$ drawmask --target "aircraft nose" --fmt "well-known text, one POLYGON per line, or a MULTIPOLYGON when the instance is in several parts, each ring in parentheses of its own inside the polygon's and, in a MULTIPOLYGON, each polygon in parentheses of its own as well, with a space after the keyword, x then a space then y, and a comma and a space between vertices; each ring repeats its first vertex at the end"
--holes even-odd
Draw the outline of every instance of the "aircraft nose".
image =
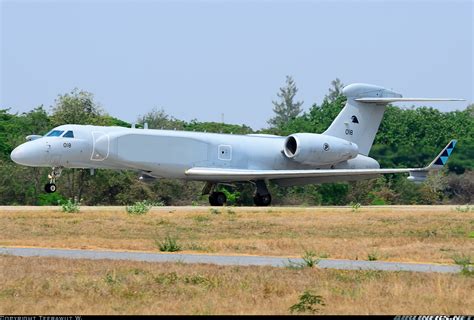
POLYGON ((16 163, 21 164, 23 156, 25 152, 24 153, 24 149, 21 144, 20 146, 17 147, 12 151, 10 156, 11 160, 15 162, 16 163))
POLYGON ((27 142, 17 147, 12 151, 10 156, 11 160, 18 164, 29 166, 33 166, 38 165, 40 158, 40 154, 41 150, 39 145, 32 142, 27 142))

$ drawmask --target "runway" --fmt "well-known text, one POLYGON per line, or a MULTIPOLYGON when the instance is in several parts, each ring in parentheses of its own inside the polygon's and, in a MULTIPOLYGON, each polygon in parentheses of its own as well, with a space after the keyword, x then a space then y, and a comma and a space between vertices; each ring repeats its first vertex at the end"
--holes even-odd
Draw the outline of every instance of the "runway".
MULTIPOLYGON (((194 263, 224 265, 247 266, 262 266, 287 267, 294 265, 302 264, 304 260, 297 258, 274 257, 266 256, 230 255, 220 255, 173 253, 159 253, 116 251, 88 250, 37 248, 0 247, 0 255, 9 255, 27 257, 50 257, 80 259, 89 259, 98 260, 102 259, 139 261, 152 262, 171 262, 194 263)), ((431 264, 373 261, 351 260, 326 259, 321 259, 317 266, 320 268, 329 269, 352 270, 404 271, 419 272, 457 273, 461 270, 460 266, 454 265, 431 264)))

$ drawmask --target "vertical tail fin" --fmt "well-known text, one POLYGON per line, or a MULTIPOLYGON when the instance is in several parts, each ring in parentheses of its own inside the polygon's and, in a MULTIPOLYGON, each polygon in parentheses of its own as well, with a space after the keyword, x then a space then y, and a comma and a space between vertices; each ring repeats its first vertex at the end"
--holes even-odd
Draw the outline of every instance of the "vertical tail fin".
POLYGON ((359 148, 360 153, 367 156, 371 148, 376 134, 383 117, 385 111, 385 107, 388 102, 366 102, 358 101, 355 99, 368 97, 377 98, 401 98, 400 94, 378 86, 366 84, 356 84, 345 86, 342 93, 348 98, 345 106, 329 127, 323 134, 333 136, 347 140, 357 144, 359 148))

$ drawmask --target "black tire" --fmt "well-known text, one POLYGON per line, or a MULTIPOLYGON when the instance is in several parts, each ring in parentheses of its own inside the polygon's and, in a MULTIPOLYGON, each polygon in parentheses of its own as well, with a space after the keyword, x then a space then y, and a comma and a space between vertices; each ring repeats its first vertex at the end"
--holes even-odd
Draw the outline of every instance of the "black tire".
POLYGON ((227 200, 225 194, 221 192, 215 192, 209 195, 209 202, 211 206, 223 206, 226 202, 227 200))
POLYGON ((53 183, 47 183, 45 186, 45 192, 50 193, 52 193, 56 192, 56 188, 57 189, 55 184, 53 183))
POLYGON ((257 206, 269 206, 271 203, 271 196, 270 194, 264 195, 256 194, 254 197, 254 204, 257 206))
POLYGON ((209 202, 211 206, 216 206, 215 194, 213 193, 212 192, 209 196, 209 202))

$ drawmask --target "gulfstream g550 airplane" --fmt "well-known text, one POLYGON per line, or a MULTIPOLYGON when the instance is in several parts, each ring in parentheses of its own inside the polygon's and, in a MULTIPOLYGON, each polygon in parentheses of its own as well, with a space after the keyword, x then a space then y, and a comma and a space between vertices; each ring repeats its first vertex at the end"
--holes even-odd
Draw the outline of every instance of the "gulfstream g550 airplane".
POLYGON ((326 131, 321 134, 297 133, 285 137, 260 134, 238 135, 176 131, 66 124, 55 128, 44 136, 27 136, 29 141, 17 147, 11 154, 11 159, 18 164, 37 167, 53 167, 45 188, 46 192, 56 192, 55 182, 63 168, 118 169, 138 170, 146 178, 175 178, 189 180, 206 181, 202 194, 209 194, 210 205, 222 206, 227 201, 224 193, 217 191, 216 186, 222 183, 249 182, 256 186, 254 201, 257 206, 268 206, 271 202, 271 196, 266 185, 269 180, 285 186, 342 181, 350 181, 374 178, 379 174, 398 173, 408 173, 411 181, 422 182, 429 171, 441 168, 446 162, 456 143, 453 139, 430 164, 423 168, 399 169, 381 169, 378 162, 368 155, 384 113, 386 104, 399 101, 463 101, 459 99, 402 98, 400 94, 378 86, 363 84, 350 84, 342 90, 347 99, 346 105, 326 131))

